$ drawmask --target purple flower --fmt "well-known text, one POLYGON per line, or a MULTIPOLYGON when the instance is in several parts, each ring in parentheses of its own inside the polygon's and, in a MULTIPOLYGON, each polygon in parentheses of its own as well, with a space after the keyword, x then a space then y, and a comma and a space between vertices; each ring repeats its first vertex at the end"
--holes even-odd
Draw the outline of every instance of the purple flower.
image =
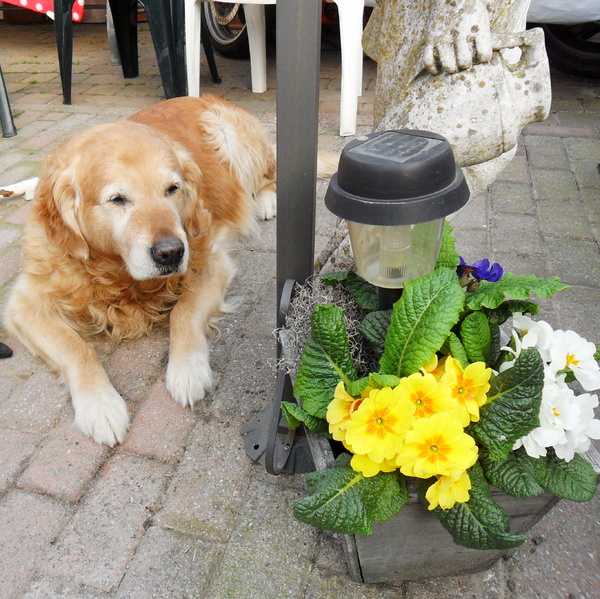
POLYGON ((460 259, 460 264, 456 270, 462 286, 467 286, 468 290, 472 290, 478 286, 480 280, 485 280, 491 282, 496 282, 500 280, 504 273, 503 268, 497 263, 490 264, 488 259, 479 260, 470 265, 467 264, 461 256, 460 259))

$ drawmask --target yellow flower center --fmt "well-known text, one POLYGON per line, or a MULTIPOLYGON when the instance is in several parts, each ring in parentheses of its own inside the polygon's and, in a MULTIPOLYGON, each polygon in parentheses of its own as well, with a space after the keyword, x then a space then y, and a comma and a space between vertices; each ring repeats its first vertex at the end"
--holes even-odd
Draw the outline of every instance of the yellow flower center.
POLYGON ((378 425, 382 425, 384 422, 383 418, 379 417, 376 420, 376 424, 378 425))
POLYGON ((438 446, 436 445, 431 445, 429 449, 430 449, 430 451, 435 453, 438 452, 438 446))
POLYGON ((460 395, 464 394, 466 392, 466 388, 463 386, 459 386, 457 390, 457 393, 460 395))
POLYGON ((555 417, 560 417, 560 413, 556 407, 553 407, 555 408, 551 408, 553 409, 553 414, 554 412, 555 417))
POLYGON ((573 365, 575 366, 579 364, 579 360, 577 359, 576 358, 574 354, 567 354, 566 359, 566 364, 569 365, 573 365))

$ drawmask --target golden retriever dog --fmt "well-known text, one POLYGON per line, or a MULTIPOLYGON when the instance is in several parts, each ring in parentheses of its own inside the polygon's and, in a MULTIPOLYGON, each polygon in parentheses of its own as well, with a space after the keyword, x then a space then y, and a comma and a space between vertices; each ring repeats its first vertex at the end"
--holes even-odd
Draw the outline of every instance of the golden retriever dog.
MULTIPOLYGON (((32 353, 40 356, 61 375, 71 394, 77 428, 98 442, 112 446, 123 441, 130 421, 125 401, 113 387, 89 338, 106 333, 115 341, 137 338, 163 323, 170 326, 170 343, 165 386, 178 404, 191 407, 210 390, 212 379, 207 332, 212 320, 226 309, 225 295, 235 270, 228 250, 238 234, 252 231, 257 219, 270 219, 276 214, 275 156, 257 119, 245 111, 217 97, 208 95, 198 98, 176 98, 145 109, 125 121, 88 128, 67 139, 46 159, 23 235, 23 268, 9 297, 4 324, 32 353)), ((335 171, 335 159, 324 157, 323 176, 335 171)))

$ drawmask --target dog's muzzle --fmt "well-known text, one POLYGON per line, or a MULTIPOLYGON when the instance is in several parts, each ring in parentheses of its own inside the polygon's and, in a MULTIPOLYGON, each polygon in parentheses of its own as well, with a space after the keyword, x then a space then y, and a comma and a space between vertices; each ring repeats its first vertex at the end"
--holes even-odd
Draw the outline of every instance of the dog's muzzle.
POLYGON ((175 236, 168 236, 158 241, 150 250, 153 261, 164 271, 172 272, 178 268, 181 263, 185 253, 185 247, 182 240, 175 236))

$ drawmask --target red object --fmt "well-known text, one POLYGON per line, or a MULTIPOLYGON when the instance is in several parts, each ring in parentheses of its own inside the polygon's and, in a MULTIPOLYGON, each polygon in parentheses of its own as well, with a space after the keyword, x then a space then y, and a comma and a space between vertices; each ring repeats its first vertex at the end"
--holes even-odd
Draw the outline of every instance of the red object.
MULTIPOLYGON (((54 19, 54 0, 1 0, 5 3, 10 4, 35 11, 46 15, 52 19, 54 19)), ((78 22, 82 20, 84 11, 84 0, 76 0, 73 6, 72 15, 72 20, 78 22)))

